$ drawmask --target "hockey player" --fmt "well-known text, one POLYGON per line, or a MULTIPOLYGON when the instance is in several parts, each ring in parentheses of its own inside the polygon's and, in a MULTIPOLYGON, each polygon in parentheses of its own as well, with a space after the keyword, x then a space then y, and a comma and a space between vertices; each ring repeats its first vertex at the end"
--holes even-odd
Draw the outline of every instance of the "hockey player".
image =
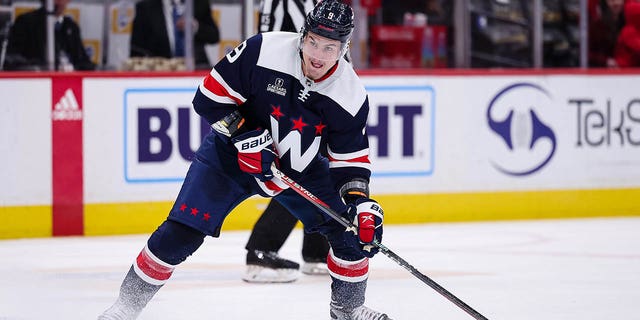
POLYGON ((170 277, 176 266, 197 250, 207 235, 218 238, 225 216, 243 200, 255 194, 273 197, 295 215, 309 231, 318 231, 326 236, 331 246, 327 260, 331 278, 331 300, 329 308, 330 319, 389 319, 386 315, 364 306, 370 259, 379 251, 370 244, 374 239, 382 240, 383 212, 379 204, 368 197, 369 168, 367 135, 365 130, 369 107, 365 88, 352 68, 343 58, 353 30, 353 11, 348 5, 332 0, 324 0, 307 15, 304 27, 300 33, 274 32, 255 35, 242 43, 218 63, 200 85, 193 100, 194 109, 212 124, 214 130, 206 136, 196 154, 168 218, 153 232, 124 279, 116 303, 100 315, 98 319, 135 319, 145 306, 170 277), (273 176, 272 164, 353 222, 355 227, 347 230, 273 176), (320 148, 326 148, 327 158, 321 155, 320 148))
MULTIPOLYGON (((254 226, 245 247, 247 251, 246 260, 246 269, 242 279, 247 282, 266 283, 279 283, 295 281, 299 275, 299 268, 304 274, 313 275, 324 275, 328 273, 326 262, 329 246, 324 236, 319 233, 304 233, 302 247, 302 252, 303 263, 301 269, 298 263, 282 258, 277 254, 291 233, 298 221, 286 208, 276 201, 271 201, 254 226)), ((259 32, 282 31, 297 32, 303 27, 306 15, 314 8, 316 0, 263 0, 261 3, 259 32)))

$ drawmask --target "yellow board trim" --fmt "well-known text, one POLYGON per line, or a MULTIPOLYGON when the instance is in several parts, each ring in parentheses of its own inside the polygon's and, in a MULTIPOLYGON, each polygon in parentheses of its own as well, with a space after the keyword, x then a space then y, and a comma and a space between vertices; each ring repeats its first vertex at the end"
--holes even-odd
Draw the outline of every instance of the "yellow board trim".
POLYGON ((438 194, 396 195, 384 195, 373 197, 381 203, 385 211, 385 223, 397 224, 439 222, 451 222, 497 220, 539 219, 592 217, 640 216, 640 189, 608 189, 606 190, 566 190, 515 192, 495 192, 473 193, 438 194))
MULTIPOLYGON (((124 234, 151 233, 166 219, 174 202, 150 202, 148 203, 99 204, 86 204, 84 207, 85 212, 84 216, 85 220, 85 235, 103 235, 124 234)), ((235 208, 225 220, 222 230, 244 230, 251 229, 261 213, 266 207, 269 200, 262 198, 250 198, 235 208)))
POLYGON ((0 206, 0 239, 30 238, 41 237, 52 237, 52 206, 0 206))
MULTIPOLYGON (((640 189, 614 189, 612 190, 570 190, 519 192, 501 192, 438 194, 383 195, 372 196, 383 205, 385 212, 385 223, 390 224, 500 220, 593 217, 622 216, 640 216, 640 201, 632 201, 640 198, 640 189)), ((124 204, 129 209, 120 215, 114 214, 113 205, 97 205, 85 206, 85 229, 87 235, 136 233, 153 231, 165 218, 172 203, 157 203, 143 204, 124 204), (136 218, 131 218, 132 212, 136 212, 136 218)), ((224 222, 223 230, 242 230, 251 229, 269 200, 260 198, 251 198, 235 209, 224 222)))
MULTIPOLYGON (((395 195, 374 195, 373 197, 381 203, 385 211, 385 224, 395 224, 530 219, 631 216, 640 216, 640 188, 627 189, 585 190, 565 190, 509 192, 452 193, 395 195)), ((173 202, 136 202, 132 203, 100 204, 85 204, 84 209, 84 227, 85 235, 106 235, 151 233, 165 220, 173 202)), ((0 239, 32 237, 50 237, 52 233, 51 206, 15 206, 13 207, 0 207, 0 239)), ((233 211, 225 221, 222 230, 250 230, 268 203, 268 199, 254 197, 245 201, 233 211)))

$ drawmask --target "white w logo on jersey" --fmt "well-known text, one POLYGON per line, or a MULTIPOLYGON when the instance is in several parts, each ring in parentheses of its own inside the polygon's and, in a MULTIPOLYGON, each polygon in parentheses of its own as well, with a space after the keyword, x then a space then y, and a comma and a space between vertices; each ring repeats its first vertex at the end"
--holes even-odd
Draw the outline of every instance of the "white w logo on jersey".
POLYGON ((319 150, 321 140, 321 136, 316 136, 313 142, 306 151, 302 152, 302 138, 300 132, 294 130, 289 133, 281 140, 279 137, 279 126, 278 122, 274 117, 270 117, 272 137, 275 143, 278 154, 282 157, 286 152, 290 151, 290 155, 291 168, 299 172, 302 172, 316 156, 319 150))

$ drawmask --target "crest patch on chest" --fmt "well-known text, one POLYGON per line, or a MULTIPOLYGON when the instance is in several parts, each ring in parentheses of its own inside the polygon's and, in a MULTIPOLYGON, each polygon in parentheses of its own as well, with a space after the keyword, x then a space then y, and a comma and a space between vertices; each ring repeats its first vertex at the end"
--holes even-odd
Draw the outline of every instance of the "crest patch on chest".
POLYGON ((287 92, 287 90, 284 86, 284 80, 281 78, 276 78, 273 83, 267 85, 267 91, 283 96, 286 96, 287 92))

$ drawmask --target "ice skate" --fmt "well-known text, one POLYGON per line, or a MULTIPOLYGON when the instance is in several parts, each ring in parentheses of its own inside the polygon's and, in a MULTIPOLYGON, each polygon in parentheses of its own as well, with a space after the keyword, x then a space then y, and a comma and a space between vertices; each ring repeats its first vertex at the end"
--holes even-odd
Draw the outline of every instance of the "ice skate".
POLYGON ((244 281, 252 283, 285 283, 295 281, 299 276, 299 264, 295 262, 282 258, 275 252, 269 251, 252 250, 248 252, 246 260, 247 267, 245 273, 242 278, 244 281))
POLYGON ((332 303, 330 308, 330 312, 331 320, 393 320, 385 314, 378 312, 367 307, 363 305, 357 307, 350 311, 340 307, 332 303))
POLYGON ((320 261, 316 260, 317 261, 309 260, 305 259, 304 263, 302 264, 301 271, 303 274, 310 275, 327 275, 329 274, 326 262, 326 258, 320 261))
POLYGON ((98 320, 131 320, 136 319, 141 312, 142 308, 134 308, 121 301, 119 298, 111 307, 106 310, 100 315, 98 316, 98 320))

